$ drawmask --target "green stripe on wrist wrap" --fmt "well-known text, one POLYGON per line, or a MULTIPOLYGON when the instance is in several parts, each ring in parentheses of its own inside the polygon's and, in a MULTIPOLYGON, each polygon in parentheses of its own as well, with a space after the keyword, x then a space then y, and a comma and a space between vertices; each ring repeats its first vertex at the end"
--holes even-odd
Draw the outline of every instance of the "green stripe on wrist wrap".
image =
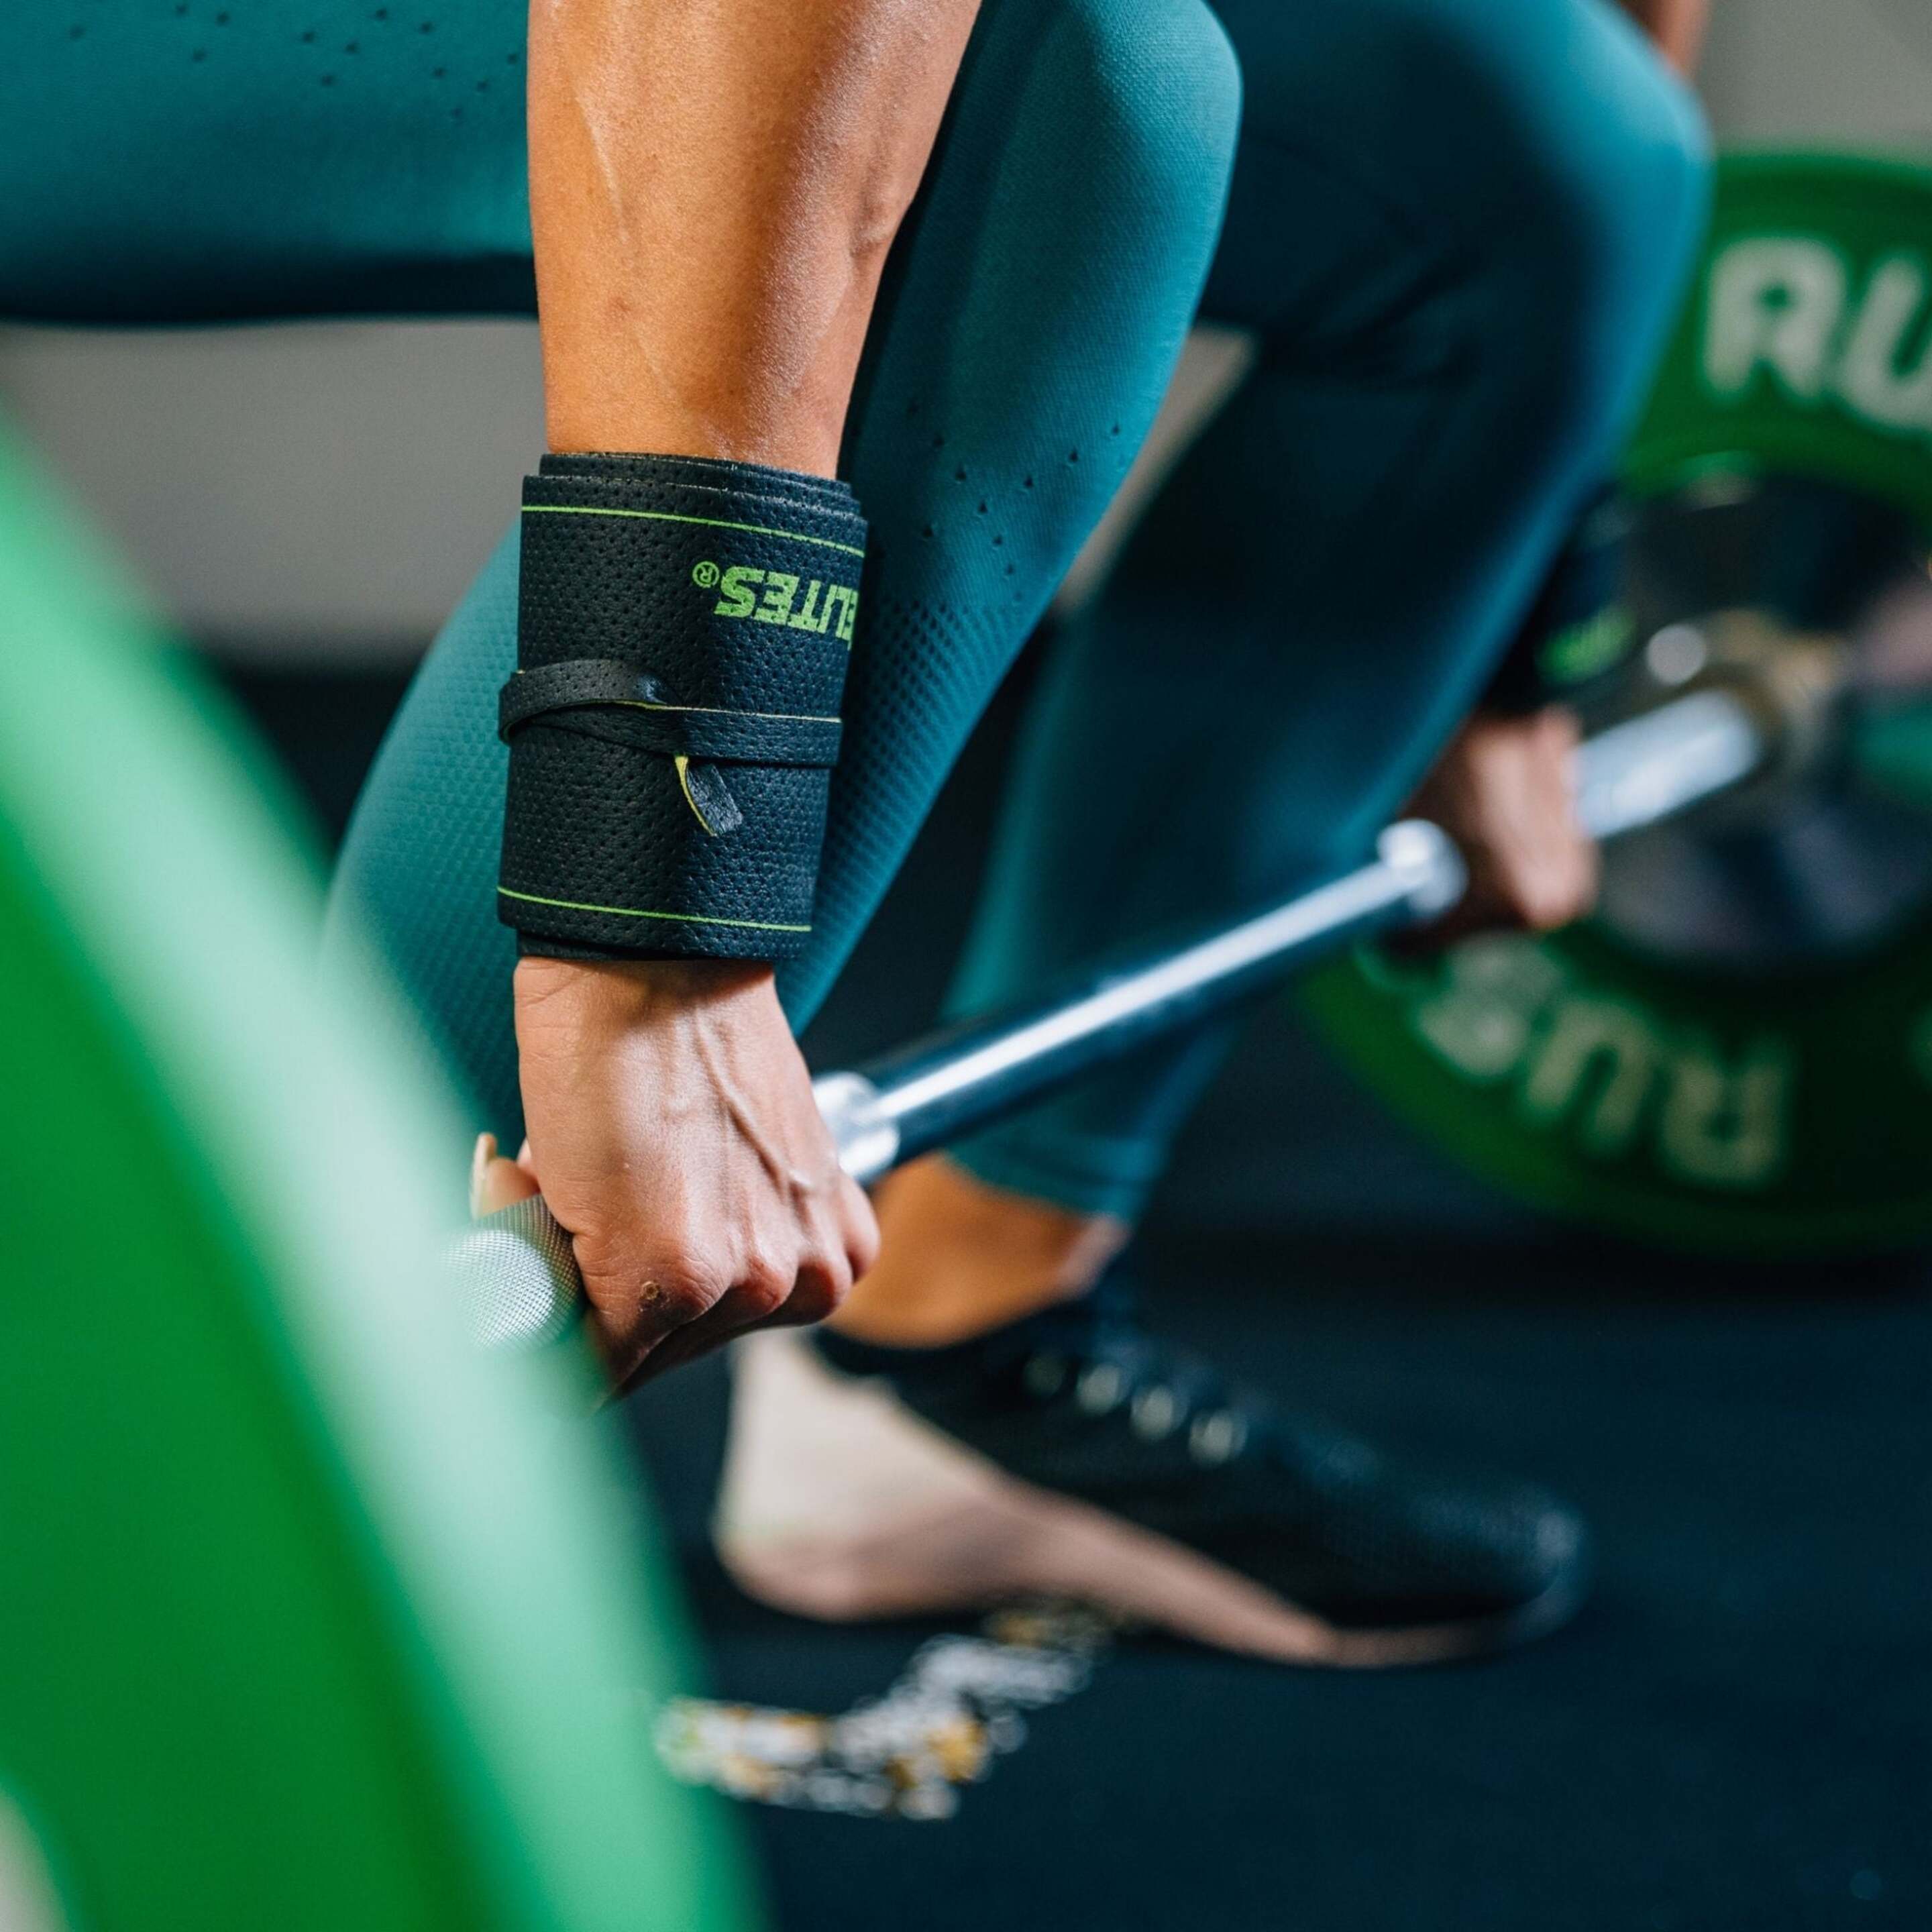
POLYGON ((595 956, 779 958, 795 956, 808 934, 845 672, 858 608, 867 529, 844 484, 752 465, 648 455, 548 456, 524 486, 517 673, 503 689, 499 725, 512 750, 498 912, 532 950, 595 956))

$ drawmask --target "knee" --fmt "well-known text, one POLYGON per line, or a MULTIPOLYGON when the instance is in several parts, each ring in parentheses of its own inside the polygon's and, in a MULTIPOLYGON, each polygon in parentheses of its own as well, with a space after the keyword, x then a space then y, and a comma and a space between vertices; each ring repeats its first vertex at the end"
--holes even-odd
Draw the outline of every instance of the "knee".
POLYGON ((1708 134, 1694 97, 1622 18, 1592 18, 1581 44, 1588 53, 1550 74, 1550 96, 1538 118, 1542 137, 1525 158, 1526 220, 1515 232, 1537 314, 1529 319, 1553 352, 1552 372, 1565 395, 1591 415, 1633 406, 1677 313, 1705 228, 1711 164, 1708 134))
POLYGON ((1628 306, 1674 302, 1704 226, 1711 164, 1708 134, 1695 98, 1686 86, 1618 22, 1618 58, 1606 57, 1594 72, 1562 76, 1566 118, 1583 132, 1550 169, 1550 182, 1570 236, 1572 271, 1584 294, 1628 306))
POLYGON ((1172 250, 1195 234, 1210 244, 1219 227, 1239 128, 1241 89, 1238 62, 1226 33, 1204 0, 1060 0, 1052 31, 1040 50, 1039 82, 1058 97, 1065 135, 1086 149, 1088 167, 1104 172, 1132 201, 1150 248, 1172 250))

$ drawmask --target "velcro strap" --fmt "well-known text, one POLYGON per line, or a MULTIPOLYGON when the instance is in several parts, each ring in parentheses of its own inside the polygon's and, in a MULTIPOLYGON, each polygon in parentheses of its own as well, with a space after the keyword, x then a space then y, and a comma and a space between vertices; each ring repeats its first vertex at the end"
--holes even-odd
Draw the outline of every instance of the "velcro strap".
POLYGON ((674 758, 799 768, 830 768, 837 762, 842 728, 838 718, 802 714, 748 712, 676 704, 668 698, 662 680, 614 659, 578 659, 518 671, 503 687, 499 701, 499 734, 506 742, 518 730, 534 722, 674 758))

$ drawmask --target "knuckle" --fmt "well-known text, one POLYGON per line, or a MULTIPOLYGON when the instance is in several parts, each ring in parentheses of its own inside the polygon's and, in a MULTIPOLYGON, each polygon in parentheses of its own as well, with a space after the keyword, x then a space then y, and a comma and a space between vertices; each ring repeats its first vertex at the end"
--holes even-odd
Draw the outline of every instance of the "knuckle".
POLYGON ((856 1276, 849 1258, 842 1250, 831 1250, 820 1257, 807 1278, 801 1281, 801 1292, 808 1286, 812 1301, 821 1311, 810 1318, 820 1319, 838 1310, 850 1293, 856 1276))
POLYGON ((793 1292, 795 1273, 766 1256, 753 1257, 746 1265, 736 1287, 736 1297, 752 1319, 764 1320, 784 1306, 793 1292))
POLYGON ((870 1198, 856 1183, 848 1181, 839 1219, 841 1239, 832 1245, 842 1250, 848 1284, 868 1271, 878 1259, 881 1240, 877 1216, 870 1198))
POLYGON ((880 1252, 881 1238, 875 1225, 855 1230, 848 1239, 845 1248, 849 1282, 855 1282, 870 1272, 876 1264, 880 1252))
POLYGON ((820 1280, 802 1284, 786 1305, 783 1316, 787 1325, 814 1326, 826 1320, 842 1304, 843 1294, 835 1292, 830 1283, 820 1280))
POLYGON ((722 1272, 704 1258, 685 1254, 639 1268, 634 1277, 633 1292, 640 1318, 656 1318, 666 1325, 682 1325, 707 1312, 722 1298, 728 1284, 722 1272))
POLYGON ((802 1270, 779 1318, 787 1325, 814 1325, 826 1319, 838 1310, 850 1290, 852 1276, 843 1257, 820 1256, 802 1270))
POLYGON ((823 1312, 816 1319, 826 1318, 843 1306, 852 1291, 856 1276, 850 1265, 830 1266, 822 1281, 823 1312))
POLYGON ((608 1228, 590 1247, 580 1236, 576 1245, 588 1287, 608 1319, 626 1329, 661 1333, 693 1320, 712 1306, 731 1284, 731 1270, 702 1236, 675 1216, 654 1217, 658 1224, 649 1228, 608 1228))

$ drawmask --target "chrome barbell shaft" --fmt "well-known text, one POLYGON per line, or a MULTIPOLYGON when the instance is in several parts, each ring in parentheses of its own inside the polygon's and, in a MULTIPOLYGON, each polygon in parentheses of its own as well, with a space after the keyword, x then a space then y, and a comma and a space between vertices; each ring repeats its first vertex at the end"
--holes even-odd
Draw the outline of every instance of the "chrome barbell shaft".
POLYGON ((1434 825, 1405 820, 1382 834, 1376 860, 1238 925, 1100 976, 1031 1009, 949 1029, 857 1072, 834 1072, 814 1084, 845 1171, 862 1182, 875 1180, 894 1166, 1158 1035, 1174 1030, 1355 938, 1433 916, 1453 906, 1466 888, 1466 870, 1452 842, 1434 825))

